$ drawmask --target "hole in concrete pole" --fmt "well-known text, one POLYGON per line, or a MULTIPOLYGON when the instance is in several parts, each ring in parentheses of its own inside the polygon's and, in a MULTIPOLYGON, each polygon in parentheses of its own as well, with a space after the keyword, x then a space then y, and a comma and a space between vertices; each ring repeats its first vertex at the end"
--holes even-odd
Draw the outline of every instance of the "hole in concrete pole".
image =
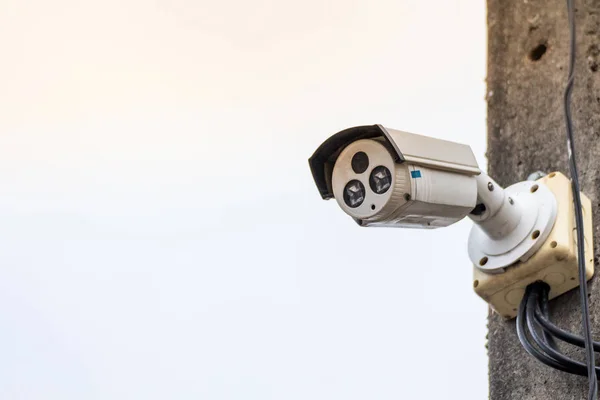
POLYGON ((529 52, 529 59, 532 61, 537 61, 541 59, 546 52, 547 50, 547 44, 543 43, 537 46, 529 52))

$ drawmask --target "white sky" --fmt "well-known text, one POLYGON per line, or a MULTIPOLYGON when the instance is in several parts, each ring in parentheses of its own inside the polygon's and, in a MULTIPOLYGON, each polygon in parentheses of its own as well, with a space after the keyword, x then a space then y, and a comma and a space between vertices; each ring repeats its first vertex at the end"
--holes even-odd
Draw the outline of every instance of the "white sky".
POLYGON ((332 202, 322 202, 315 188, 306 161, 322 140, 345 127, 374 123, 470 144, 485 168, 485 10, 483 1, 288 1, 106 0, 101 2, 4 0, 0 6, 0 363, 0 399, 14 399, 344 399, 487 398, 486 304, 473 293, 466 243, 470 221, 435 231, 360 228, 332 202))

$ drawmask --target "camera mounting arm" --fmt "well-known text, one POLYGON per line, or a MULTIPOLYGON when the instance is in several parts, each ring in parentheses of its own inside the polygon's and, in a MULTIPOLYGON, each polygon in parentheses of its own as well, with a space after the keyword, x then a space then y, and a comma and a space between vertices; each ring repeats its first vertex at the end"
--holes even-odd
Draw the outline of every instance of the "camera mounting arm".
POLYGON ((501 273, 507 267, 519 261, 525 261, 535 253, 543 244, 548 237, 553 228, 557 212, 557 204, 554 194, 543 183, 528 181, 517 183, 505 189, 484 173, 476 176, 477 186, 477 205, 469 216, 475 224, 472 229, 469 237, 468 246, 469 256, 476 267, 488 273, 501 273))

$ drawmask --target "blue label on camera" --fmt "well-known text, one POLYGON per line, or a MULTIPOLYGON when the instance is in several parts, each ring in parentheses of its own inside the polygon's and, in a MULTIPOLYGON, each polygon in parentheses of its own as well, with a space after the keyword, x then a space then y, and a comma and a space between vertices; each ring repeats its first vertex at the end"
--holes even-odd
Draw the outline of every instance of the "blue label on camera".
POLYGON ((411 177, 414 178, 421 178, 421 171, 419 170, 414 170, 416 171, 411 171, 411 177))

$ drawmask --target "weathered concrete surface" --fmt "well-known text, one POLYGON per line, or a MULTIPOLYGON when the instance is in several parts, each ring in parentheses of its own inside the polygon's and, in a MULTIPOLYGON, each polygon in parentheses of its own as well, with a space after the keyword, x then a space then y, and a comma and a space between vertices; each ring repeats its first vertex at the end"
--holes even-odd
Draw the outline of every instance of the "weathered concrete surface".
MULTIPOLYGON (((488 37, 489 41, 488 68, 488 154, 490 174, 501 184, 506 185, 526 178, 531 171, 540 170, 549 172, 557 170, 568 174, 564 120, 561 101, 567 73, 568 31, 565 0, 488 0, 488 37)), ((595 254, 596 270, 598 275, 598 249, 600 226, 600 0, 576 0, 577 52, 576 84, 573 95, 573 109, 577 154, 583 191, 591 198, 594 209, 595 254)), ((556 371, 537 362, 521 348, 516 335, 514 321, 508 322, 491 313, 489 320, 490 398, 494 400, 557 399, 585 399, 587 391, 587 379, 556 371)), ((573 291, 553 301, 551 307, 553 318, 559 325, 580 333, 580 311, 577 292, 573 291)), ((590 285, 590 306, 595 338, 600 340, 600 288, 596 277, 590 285)), ((582 360, 582 353, 569 347, 564 347, 565 351, 582 360)))

